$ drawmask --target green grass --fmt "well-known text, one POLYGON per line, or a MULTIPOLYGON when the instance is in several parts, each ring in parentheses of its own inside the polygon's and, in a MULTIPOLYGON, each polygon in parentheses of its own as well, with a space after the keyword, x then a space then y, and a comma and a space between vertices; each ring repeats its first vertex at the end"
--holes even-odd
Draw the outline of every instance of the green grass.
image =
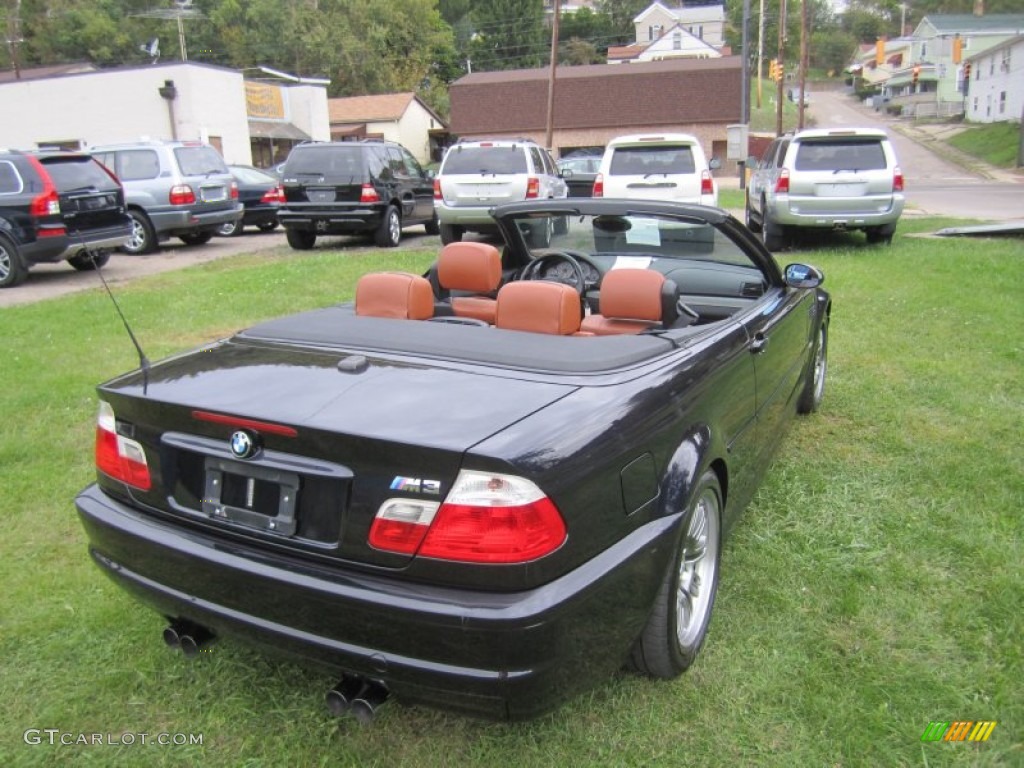
POLYGON ((997 167, 1016 168, 1021 137, 1021 126, 1019 122, 1002 122, 968 127, 963 131, 951 137, 948 141, 953 147, 997 167))
MULTIPOLYGON (((137 364, 107 298, 95 292, 0 311, 4 323, 1 455, 4 503, 0 571, 5 596, 0 603, 0 765, 464 766, 1011 766, 1024 764, 1024 659, 1024 523, 1024 456, 1020 449, 1024 425, 1024 242, 1008 240, 924 239, 906 235, 953 222, 908 218, 891 248, 866 246, 861 235, 842 236, 817 249, 783 255, 823 267, 834 298, 829 381, 823 411, 793 426, 769 476, 725 547, 720 595, 705 652, 688 675, 667 684, 620 673, 543 719, 521 724, 486 724, 422 708, 388 705, 370 729, 328 717, 321 698, 335 678, 225 639, 191 663, 166 649, 159 638, 164 622, 107 581, 89 559, 72 498, 92 477, 93 385, 137 364), (32 746, 22 736, 27 729, 55 728, 70 734, 202 733, 202 746, 32 746), (998 720, 989 742, 979 745, 920 742, 930 720, 998 720)), ((221 261, 116 287, 124 309, 151 358, 190 347, 267 317, 347 299, 359 273, 380 268, 422 269, 433 255, 425 251, 296 254, 283 250, 221 261)))

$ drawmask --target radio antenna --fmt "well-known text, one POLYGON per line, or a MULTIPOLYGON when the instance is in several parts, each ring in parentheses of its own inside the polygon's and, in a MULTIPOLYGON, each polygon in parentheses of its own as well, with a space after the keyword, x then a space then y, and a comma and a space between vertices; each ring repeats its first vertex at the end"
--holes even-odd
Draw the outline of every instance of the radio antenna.
POLYGON ((143 376, 143 394, 147 395, 150 363, 129 324, 110 288, 103 274, 103 270, 97 262, 93 251, 87 251, 88 257, 93 264, 99 277, 119 316, 138 354, 139 360, 139 366, 143 376))

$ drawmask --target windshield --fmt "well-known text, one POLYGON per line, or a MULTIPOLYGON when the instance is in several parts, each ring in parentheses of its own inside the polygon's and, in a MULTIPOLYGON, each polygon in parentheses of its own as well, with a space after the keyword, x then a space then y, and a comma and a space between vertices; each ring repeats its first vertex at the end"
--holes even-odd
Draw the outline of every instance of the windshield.
POLYGON ((524 174, 528 172, 526 157, 523 146, 513 146, 469 147, 456 146, 449 150, 441 172, 445 174, 524 174))
POLYGON ((646 267, 654 260, 668 259, 709 261, 751 267, 756 266, 743 247, 713 225, 702 219, 678 216, 625 213, 613 215, 601 214, 523 215, 514 219, 532 258, 554 251, 578 252, 604 260, 617 259, 621 265, 631 261, 633 266, 646 267))

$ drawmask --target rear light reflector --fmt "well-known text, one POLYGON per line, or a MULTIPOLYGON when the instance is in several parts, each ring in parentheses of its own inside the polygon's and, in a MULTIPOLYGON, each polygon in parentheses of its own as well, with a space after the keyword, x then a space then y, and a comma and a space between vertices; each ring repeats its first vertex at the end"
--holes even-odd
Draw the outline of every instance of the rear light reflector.
POLYGON ((230 189, 230 196, 232 200, 237 200, 239 196, 238 186, 236 181, 232 181, 230 189))
POLYGON ((193 410, 191 416, 198 420, 227 426, 237 429, 245 429, 292 438, 298 437, 298 433, 295 428, 280 424, 250 419, 201 410, 193 410))
POLYGON ((790 178, 788 169, 781 169, 775 186, 775 191, 777 194, 782 193, 788 194, 789 190, 789 184, 790 178))
POLYGON ((169 195, 169 203, 173 205, 180 205, 193 204, 196 200, 194 192, 189 185, 176 185, 171 188, 169 195))
POLYGON ((539 179, 535 177, 529 177, 527 181, 527 185, 525 199, 535 199, 539 197, 540 187, 539 179))
POLYGON ((381 198, 372 184, 367 183, 362 185, 361 191, 360 202, 365 203, 371 203, 380 202, 381 198))
POLYGON ((433 198, 436 200, 442 200, 443 198, 440 179, 436 177, 433 181, 433 198))
POLYGON ((897 167, 894 169, 893 188, 892 192, 904 192, 904 179, 901 168, 897 167))
POLYGON ((701 172, 701 195, 714 195, 714 186, 710 171, 705 170, 701 172))
POLYGON ((97 421, 95 451, 97 469, 109 476, 141 490, 148 491, 151 487, 151 479, 144 450, 138 442, 117 433, 116 417, 112 408, 107 402, 101 400, 97 421))
POLYGON ((603 174, 598 174, 595 179, 592 191, 592 197, 603 197, 604 192, 603 189, 603 174))
POLYGON ((462 470, 443 504, 412 499, 390 499, 382 505, 376 516, 369 535, 369 543, 377 549, 450 561, 499 564, 523 563, 538 559, 558 549, 567 537, 564 521, 554 503, 531 481, 511 475, 462 470))

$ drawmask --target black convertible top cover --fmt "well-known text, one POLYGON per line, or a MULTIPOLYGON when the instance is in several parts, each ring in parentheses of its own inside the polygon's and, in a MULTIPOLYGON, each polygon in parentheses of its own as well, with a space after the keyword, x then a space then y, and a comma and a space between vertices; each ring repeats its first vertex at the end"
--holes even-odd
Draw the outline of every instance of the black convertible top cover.
POLYGON ((270 321, 239 332, 236 339, 333 347, 429 357, 437 359, 478 363, 521 370, 573 374, 600 373, 642 363, 669 352, 678 345, 667 339, 651 335, 633 336, 571 337, 529 333, 471 325, 426 321, 402 320, 355 316, 352 305, 342 305, 307 312, 270 321))

